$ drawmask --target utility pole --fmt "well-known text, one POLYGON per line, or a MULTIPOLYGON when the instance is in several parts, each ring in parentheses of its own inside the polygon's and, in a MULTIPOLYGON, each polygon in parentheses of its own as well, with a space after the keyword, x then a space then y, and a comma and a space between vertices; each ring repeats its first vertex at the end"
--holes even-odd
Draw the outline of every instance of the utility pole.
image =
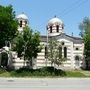
POLYGON ((47 39, 46 50, 47 50, 46 53, 47 53, 46 56, 46 66, 47 68, 48 56, 48 26, 46 26, 47 35, 47 39))

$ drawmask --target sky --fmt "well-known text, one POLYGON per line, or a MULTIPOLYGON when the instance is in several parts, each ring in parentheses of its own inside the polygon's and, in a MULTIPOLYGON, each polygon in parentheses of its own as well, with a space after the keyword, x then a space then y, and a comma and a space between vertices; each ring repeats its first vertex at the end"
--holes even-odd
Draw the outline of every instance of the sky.
POLYGON ((28 16, 29 20, 29 26, 34 30, 35 30, 39 31, 41 35, 46 35, 46 25, 47 25, 49 20, 53 18, 55 15, 62 20, 65 26, 64 28, 64 32, 69 35, 72 35, 73 32, 73 36, 79 36, 79 33, 80 31, 78 27, 81 22, 83 21, 84 17, 90 17, 90 0, 0 0, 0 5, 2 5, 6 6, 11 4, 13 6, 14 10, 16 13, 16 15, 18 15, 22 13, 23 12, 28 16))

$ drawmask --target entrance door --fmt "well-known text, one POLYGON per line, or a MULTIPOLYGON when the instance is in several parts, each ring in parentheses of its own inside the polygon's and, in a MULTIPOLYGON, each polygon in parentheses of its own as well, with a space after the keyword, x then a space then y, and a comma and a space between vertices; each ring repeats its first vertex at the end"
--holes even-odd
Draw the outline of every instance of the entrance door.
POLYGON ((8 63, 8 54, 6 52, 2 52, 1 55, 1 66, 3 67, 7 67, 8 63))
POLYGON ((80 66, 79 56, 76 56, 75 59, 75 67, 77 68, 81 67, 80 66))

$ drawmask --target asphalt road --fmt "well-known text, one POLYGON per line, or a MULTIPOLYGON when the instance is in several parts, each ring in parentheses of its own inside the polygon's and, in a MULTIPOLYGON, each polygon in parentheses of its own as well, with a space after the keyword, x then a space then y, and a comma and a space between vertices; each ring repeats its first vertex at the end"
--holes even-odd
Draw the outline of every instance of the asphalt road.
POLYGON ((0 90, 90 90, 90 78, 52 78, 54 79, 48 78, 40 78, 42 79, 38 78, 25 78, 27 79, 23 78, 0 78, 0 90))

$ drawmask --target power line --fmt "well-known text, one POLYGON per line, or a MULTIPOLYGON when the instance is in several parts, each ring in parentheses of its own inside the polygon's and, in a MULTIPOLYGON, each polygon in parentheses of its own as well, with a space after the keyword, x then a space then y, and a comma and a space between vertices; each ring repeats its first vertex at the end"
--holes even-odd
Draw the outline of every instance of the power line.
POLYGON ((60 14, 60 16, 65 16, 66 15, 74 9, 80 7, 81 5, 86 3, 87 2, 89 1, 87 0, 82 0, 84 1, 79 0, 75 1, 75 2, 71 4, 72 5, 68 7, 58 14, 60 14))
POLYGON ((69 6, 63 9, 60 13, 61 14, 66 11, 72 7, 74 7, 72 6, 82 1, 80 0, 78 0, 74 2, 69 6))

